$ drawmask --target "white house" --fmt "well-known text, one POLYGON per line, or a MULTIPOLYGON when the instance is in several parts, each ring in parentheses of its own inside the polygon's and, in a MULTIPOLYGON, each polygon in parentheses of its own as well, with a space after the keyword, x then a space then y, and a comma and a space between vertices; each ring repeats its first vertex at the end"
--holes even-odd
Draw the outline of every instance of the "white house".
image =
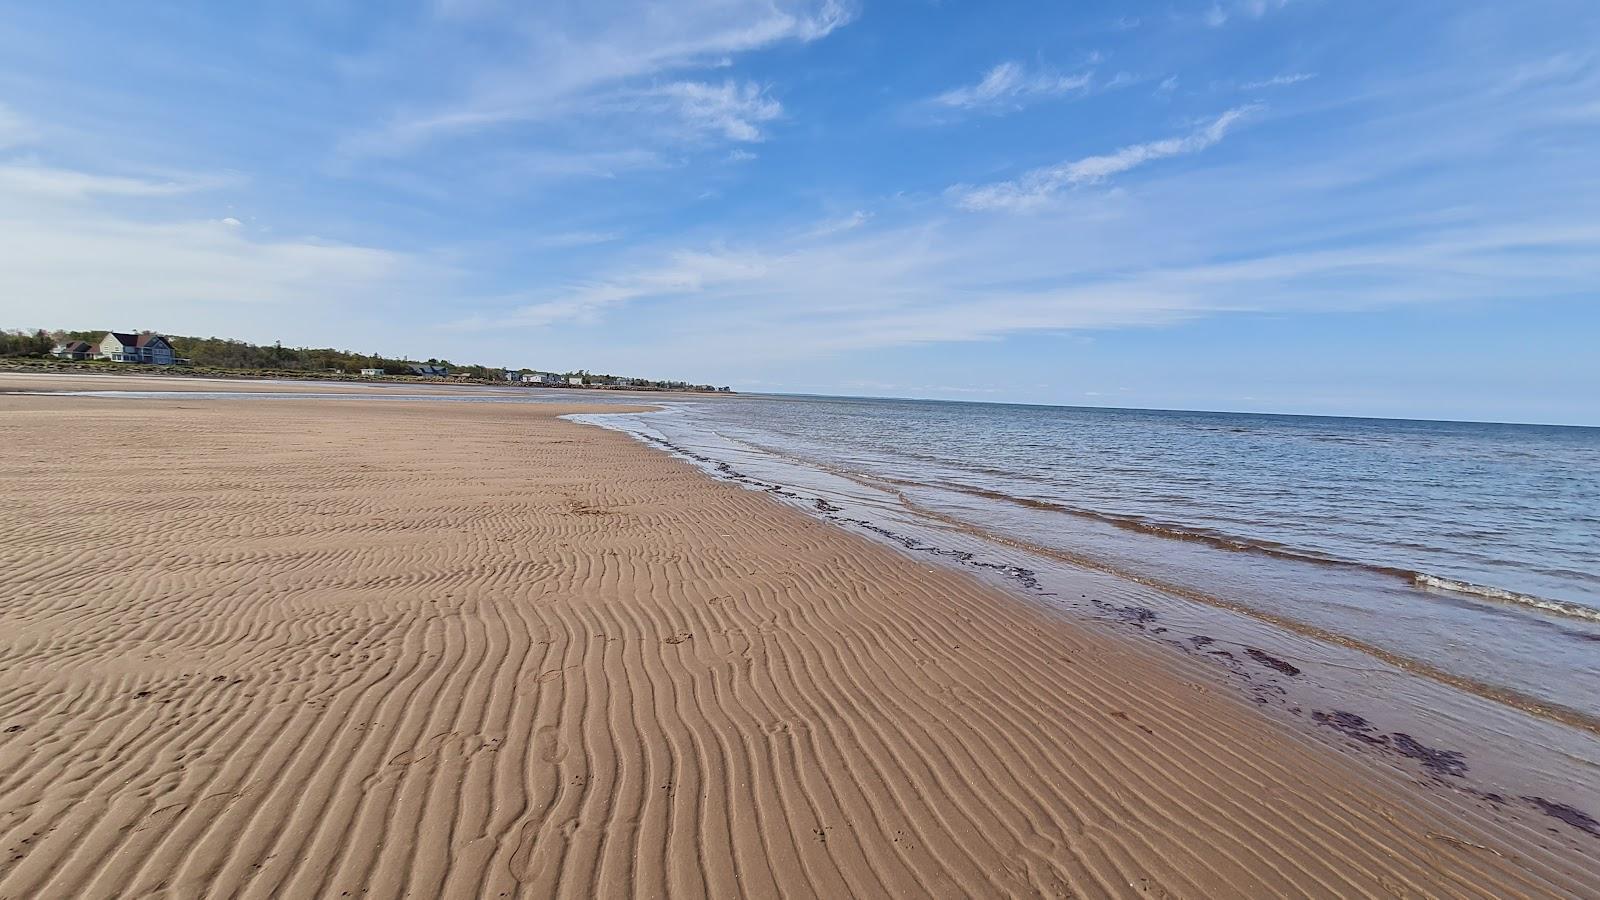
POLYGON ((547 373, 539 373, 525 373, 521 375, 521 382, 525 384, 532 384, 551 385, 560 384, 561 380, 558 376, 547 373))
POLYGON ((380 377, 386 375, 385 369, 381 368, 362 368, 360 371, 360 375, 364 377, 380 377))
POLYGON ((567 379, 568 384, 575 386, 583 386, 585 382, 584 378, 580 376, 572 376, 567 379))
POLYGON ((177 357, 168 341, 160 335, 148 332, 137 334, 109 332, 104 336, 98 346, 97 358, 107 359, 112 361, 161 365, 173 365, 177 357))

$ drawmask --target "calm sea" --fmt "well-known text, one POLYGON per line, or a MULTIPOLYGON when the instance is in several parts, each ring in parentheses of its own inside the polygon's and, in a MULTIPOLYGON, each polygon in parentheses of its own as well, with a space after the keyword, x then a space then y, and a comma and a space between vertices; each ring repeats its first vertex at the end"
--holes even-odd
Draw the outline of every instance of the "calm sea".
POLYGON ((1493 689, 1504 689, 1600 718, 1600 429, 1569 427, 1059 407, 901 400, 741 396, 675 404, 665 413, 633 417, 630 429, 843 502, 897 516, 919 516, 1194 596, 1206 597, 1355 641, 1493 689))

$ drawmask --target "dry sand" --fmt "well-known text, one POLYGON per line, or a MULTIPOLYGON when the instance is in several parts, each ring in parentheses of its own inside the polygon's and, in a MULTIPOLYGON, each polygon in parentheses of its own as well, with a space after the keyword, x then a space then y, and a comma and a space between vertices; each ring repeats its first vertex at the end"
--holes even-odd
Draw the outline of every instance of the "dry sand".
POLYGON ((1502 823, 1305 739, 1153 654, 942 569, 938 570, 729 485, 616 434, 555 419, 574 407, 421 402, 0 397, 0 897, 1052 896, 1537 896, 1600 893, 1600 874, 1515 823, 1502 823))

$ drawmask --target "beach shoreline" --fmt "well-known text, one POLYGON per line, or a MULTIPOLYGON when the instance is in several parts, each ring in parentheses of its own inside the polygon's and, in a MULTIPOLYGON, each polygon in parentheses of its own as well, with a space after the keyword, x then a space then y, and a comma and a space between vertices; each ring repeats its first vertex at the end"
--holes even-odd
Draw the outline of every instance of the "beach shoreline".
POLYGON ((0 396, 7 441, 0 550, 7 574, 0 609, 0 777, 0 896, 158 894, 177 896, 930 895, 1561 895, 1600 891, 1590 860, 1596 837, 1494 804, 1431 789, 1403 771, 1361 764, 1259 712, 1220 681, 971 578, 868 541, 630 439, 559 416, 621 410, 572 401, 519 405, 340 399, 309 400, 0 396))

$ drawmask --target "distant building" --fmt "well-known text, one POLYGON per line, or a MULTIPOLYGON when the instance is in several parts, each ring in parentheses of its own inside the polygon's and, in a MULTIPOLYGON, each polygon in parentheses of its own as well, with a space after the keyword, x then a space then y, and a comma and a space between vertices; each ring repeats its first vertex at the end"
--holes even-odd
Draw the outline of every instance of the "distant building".
POLYGON ((177 360, 173 349, 166 339, 158 334, 147 332, 136 334, 110 332, 103 337, 98 347, 97 358, 107 359, 111 361, 160 365, 173 365, 177 360))
POLYGON ((584 378, 580 376, 570 376, 567 380, 568 384, 575 386, 584 386, 585 382, 584 378))
POLYGON ((515 370, 507 369, 503 371, 504 380, 511 382, 516 382, 520 381, 520 373, 515 370))
POLYGON ((83 360, 92 358, 96 355, 97 349, 93 344, 79 340, 75 340, 62 343, 55 346, 52 351, 53 356, 64 359, 83 360))
POLYGON ((562 383, 561 377, 548 373, 523 373, 520 379, 522 383, 527 384, 556 385, 562 383))
POLYGON ((386 370, 382 368, 362 368, 360 371, 360 375, 364 377, 381 377, 386 375, 386 370))
POLYGON ((448 366, 432 364, 407 364, 409 374, 421 377, 446 377, 449 373, 448 366))

